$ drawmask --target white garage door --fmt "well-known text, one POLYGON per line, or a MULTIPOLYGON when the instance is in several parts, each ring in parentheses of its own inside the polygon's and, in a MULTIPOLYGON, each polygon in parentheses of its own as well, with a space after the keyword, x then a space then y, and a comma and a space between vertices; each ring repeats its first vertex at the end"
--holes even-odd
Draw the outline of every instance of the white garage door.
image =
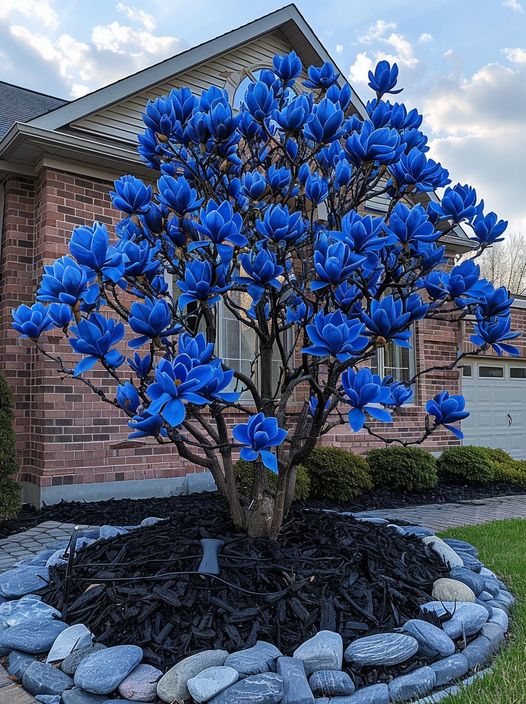
POLYGON ((466 399, 466 408, 472 414, 461 424, 464 435, 464 444, 485 446, 504 449, 514 457, 522 459, 526 458, 526 363, 503 360, 494 361, 466 359, 462 377, 463 393, 466 399))

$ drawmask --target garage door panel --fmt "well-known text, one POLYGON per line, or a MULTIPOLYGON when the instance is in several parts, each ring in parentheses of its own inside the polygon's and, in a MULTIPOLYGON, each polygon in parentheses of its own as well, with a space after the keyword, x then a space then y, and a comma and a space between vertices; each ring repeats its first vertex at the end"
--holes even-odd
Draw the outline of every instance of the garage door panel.
POLYGON ((463 393, 466 399, 466 406, 471 415, 461 424, 464 435, 464 444, 471 444, 502 448, 518 458, 526 458, 526 378, 510 378, 510 366, 526 369, 526 365, 516 361, 512 363, 499 361, 499 365, 502 369, 502 376, 487 376, 492 373, 490 362, 471 361, 473 377, 463 377, 463 393), (479 365, 483 367, 483 377, 479 378, 479 365), (510 426, 510 416, 512 421, 510 426))

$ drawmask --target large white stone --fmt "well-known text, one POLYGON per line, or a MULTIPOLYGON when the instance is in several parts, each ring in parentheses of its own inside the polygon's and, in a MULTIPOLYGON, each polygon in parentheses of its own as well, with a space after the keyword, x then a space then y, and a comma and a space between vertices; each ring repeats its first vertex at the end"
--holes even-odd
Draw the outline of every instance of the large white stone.
POLYGON ((303 660, 307 675, 320 670, 337 670, 342 668, 343 656, 343 642, 340 634, 332 631, 322 630, 299 646, 294 652, 293 657, 303 660))
POLYGON ((159 681, 157 685, 157 695, 164 703, 171 704, 175 701, 183 701, 189 698, 189 694, 187 682, 205 669, 223 665, 228 656, 228 652, 223 650, 206 650, 187 657, 177 663, 169 670, 164 675, 159 681))
POLYGON ((427 536, 422 539, 422 542, 437 553, 440 558, 442 559, 443 563, 451 569, 458 567, 462 567, 464 563, 461 557, 448 545, 441 539, 436 536, 427 536))
POLYGON ((51 663, 60 661, 66 658, 73 650, 85 647, 92 643, 93 636, 87 627, 83 624, 75 624, 61 632, 55 641, 45 661, 51 663))
POLYGON ((435 599, 440 601, 469 602, 476 602, 476 597, 472 589, 464 583, 454 579, 446 578, 440 578, 433 583, 432 595, 435 599))
POLYGON ((187 685, 189 692, 192 697, 198 704, 202 704, 208 701, 231 685, 237 682, 239 675, 238 671, 231 667, 225 666, 209 667, 194 677, 188 680, 187 685))

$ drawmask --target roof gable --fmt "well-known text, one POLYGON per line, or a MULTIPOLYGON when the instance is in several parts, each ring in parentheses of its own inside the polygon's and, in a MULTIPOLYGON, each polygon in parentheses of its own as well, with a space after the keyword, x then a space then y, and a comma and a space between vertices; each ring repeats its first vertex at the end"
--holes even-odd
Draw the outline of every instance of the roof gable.
MULTIPOLYGON (((332 59, 316 36, 295 5, 291 4, 241 27, 179 54, 173 57, 78 99, 31 122, 34 126, 54 130, 73 125, 81 130, 96 124, 98 115, 107 111, 112 106, 116 106, 115 119, 119 122, 118 113, 128 121, 130 113, 125 109, 123 116, 117 106, 130 100, 129 107, 137 97, 141 112, 146 101, 145 97, 166 93, 174 85, 183 85, 184 81, 180 80, 185 73, 192 71, 198 88, 200 67, 212 63, 216 57, 227 55, 232 59, 234 50, 241 52, 244 45, 250 44, 254 49, 259 38, 264 38, 269 47, 274 41, 281 52, 294 48, 306 66, 332 59), (84 121, 94 116, 90 123, 84 121)), ((129 137, 120 131, 118 125, 115 133, 104 133, 106 137, 128 141, 136 134, 136 128, 132 129, 129 137)), ((95 128, 96 132, 102 134, 101 128, 95 128)), ((213 82, 218 83, 217 73, 213 82)), ((360 102, 358 110, 364 109, 360 102)))
POLYGON ((0 81, 0 138, 7 133, 11 126, 16 122, 25 122, 50 111, 65 104, 68 101, 14 85, 0 81))

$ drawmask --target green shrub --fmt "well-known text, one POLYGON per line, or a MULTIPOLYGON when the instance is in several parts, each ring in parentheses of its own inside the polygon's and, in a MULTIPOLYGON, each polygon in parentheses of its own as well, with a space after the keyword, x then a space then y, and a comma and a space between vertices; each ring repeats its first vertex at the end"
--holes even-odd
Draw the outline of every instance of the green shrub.
POLYGON ((363 493, 372 490, 372 483, 366 458, 340 448, 324 447, 318 447, 312 451, 305 463, 310 478, 311 488, 310 496, 313 498, 341 503, 349 501, 363 493))
POLYGON ((492 464, 494 472, 494 481, 509 483, 526 487, 526 460, 514 460, 508 453, 501 449, 483 447, 482 449, 492 464))
MULTIPOLYGON (((238 460, 234 466, 234 471, 237 485, 241 493, 249 495, 253 487, 255 463, 242 460, 238 460)), ((310 477, 305 467, 300 464, 297 468, 296 483, 294 497, 294 501, 304 501, 308 498, 310 490, 310 477)), ((278 476, 268 471, 268 476, 269 488, 271 492, 276 492, 278 476)))
POLYGON ((429 452, 417 447, 405 447, 391 446, 372 450, 367 455, 372 478, 375 486, 381 488, 404 492, 419 492, 435 487, 438 481, 436 459, 429 452))
POLYGON ((462 446, 460 447, 454 447, 443 451, 438 461, 438 471, 441 478, 454 483, 480 485, 488 483, 494 480, 495 474, 494 464, 490 458, 485 448, 474 446, 462 446))
POLYGON ((17 515, 21 505, 20 487, 11 476, 18 472, 16 457, 15 442, 16 438, 13 426, 14 408, 13 398, 5 378, 0 375, 0 521, 17 515))

